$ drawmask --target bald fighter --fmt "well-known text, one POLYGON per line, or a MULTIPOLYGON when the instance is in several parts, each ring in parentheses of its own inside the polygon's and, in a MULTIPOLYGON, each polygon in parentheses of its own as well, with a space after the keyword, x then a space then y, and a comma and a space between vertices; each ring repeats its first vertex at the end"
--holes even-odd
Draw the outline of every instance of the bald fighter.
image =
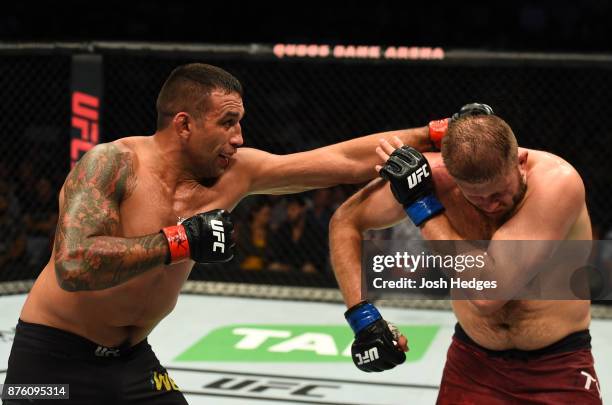
MULTIPOLYGON (((386 360, 389 367, 398 364, 401 351, 407 349, 404 337, 385 327, 386 323, 373 304, 361 300, 361 238, 365 230, 391 226, 408 216, 419 227, 424 238, 430 240, 590 240, 592 235, 583 182, 574 168, 560 157, 541 151, 519 148, 511 128, 490 111, 481 115, 461 117, 452 121, 442 142, 441 153, 420 153, 412 148, 402 146, 402 141, 382 142, 377 152, 387 163, 377 168, 386 180, 376 179, 353 196, 337 210, 332 220, 330 234, 333 267, 348 308, 346 317, 356 333, 353 353, 365 353, 375 346, 380 359, 358 367, 369 371, 388 368, 375 363, 386 360), (418 170, 432 174, 422 177, 422 182, 409 185, 408 178, 418 170), (367 368, 373 362, 378 369, 367 368)), ((487 300, 475 298, 453 301, 453 309, 458 321, 448 353, 437 404, 557 404, 562 403, 601 404, 599 382, 595 372, 588 329, 590 321, 590 302, 585 300, 565 301, 487 300)), ((534 245, 530 255, 508 258, 503 251, 489 252, 487 272, 497 270, 505 279, 525 277, 550 252, 538 251, 540 245, 534 245), (495 263, 514 264, 496 268, 495 263)))
POLYGON ((195 263, 225 262, 233 258, 231 211, 241 199, 250 194, 285 194, 343 183, 357 183, 376 177, 374 166, 378 158, 373 151, 379 139, 398 136, 406 143, 425 151, 431 144, 427 128, 382 133, 306 152, 280 156, 242 146, 241 120, 245 114, 241 85, 237 79, 220 68, 203 64, 189 64, 174 69, 163 86, 157 100, 157 130, 154 135, 130 137, 97 146, 85 155, 67 176, 59 197, 60 213, 52 257, 36 281, 22 309, 9 361, 6 384, 43 383, 70 384, 70 404, 94 404, 143 403, 150 404, 185 404, 185 399, 151 350, 146 338, 154 327, 174 308, 181 289, 195 263))

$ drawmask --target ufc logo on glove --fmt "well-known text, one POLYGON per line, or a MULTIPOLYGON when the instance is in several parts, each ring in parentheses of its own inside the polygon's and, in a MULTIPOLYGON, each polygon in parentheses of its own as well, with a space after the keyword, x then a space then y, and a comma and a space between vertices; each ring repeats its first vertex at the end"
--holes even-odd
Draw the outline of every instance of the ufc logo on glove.
POLYGON ((379 358, 378 349, 374 347, 361 353, 355 353, 355 356, 357 360, 357 365, 367 364, 368 363, 379 358))
POLYGON ((212 251, 215 252, 217 251, 217 247, 219 247, 222 254, 225 250, 225 236, 224 231, 223 222, 219 220, 211 220, 211 226, 213 230, 213 236, 218 240, 213 243, 213 247, 212 251))
POLYGON ((430 174, 427 169, 427 164, 424 164, 409 176, 407 178, 409 189, 413 188, 417 185, 421 183, 421 182, 424 177, 428 177, 430 174))
POLYGON ((198 263, 221 263, 229 261, 234 257, 233 250, 234 246, 232 237, 233 225, 231 218, 225 210, 216 209, 211 211, 200 213, 185 219, 178 225, 163 228, 162 230, 168 242, 169 252, 166 260, 166 264, 178 263, 189 258, 198 263), (226 232, 229 245, 226 250, 226 232))

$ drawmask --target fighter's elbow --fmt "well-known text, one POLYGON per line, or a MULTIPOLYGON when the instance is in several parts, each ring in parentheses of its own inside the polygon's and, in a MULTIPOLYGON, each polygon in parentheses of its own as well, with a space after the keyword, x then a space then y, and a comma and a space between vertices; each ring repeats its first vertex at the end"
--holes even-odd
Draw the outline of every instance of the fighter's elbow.
POLYGON ((338 234, 350 229, 361 231, 355 213, 351 208, 350 204, 345 203, 336 210, 329 223, 329 230, 330 234, 338 234))
POLYGON ((345 220, 342 215, 343 214, 339 213, 340 207, 334 214, 331 218, 329 222, 329 233, 330 235, 334 235, 341 231, 343 227, 345 220))
POLYGON ((82 291, 85 289, 80 289, 73 284, 68 283, 64 282, 60 282, 59 285, 61 289, 67 292, 77 292, 82 291))
POLYGON ((65 261, 55 261, 55 273, 57 282, 60 288, 65 291, 70 292, 76 292, 80 291, 89 290, 89 288, 85 288, 86 283, 80 281, 78 271, 73 269, 75 266, 79 268, 78 264, 72 263, 65 261))
POLYGON ((59 287, 63 290, 69 292, 76 292, 81 290, 77 287, 79 286, 73 282, 69 282, 64 272, 56 270, 56 277, 59 287))

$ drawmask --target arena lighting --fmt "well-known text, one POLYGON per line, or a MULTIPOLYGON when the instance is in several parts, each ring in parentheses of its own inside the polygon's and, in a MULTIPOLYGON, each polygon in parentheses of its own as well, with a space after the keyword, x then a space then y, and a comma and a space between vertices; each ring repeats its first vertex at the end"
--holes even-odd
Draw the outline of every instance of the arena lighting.
POLYGON ((280 43, 273 46, 273 52, 276 57, 281 58, 289 57, 306 58, 326 58, 351 59, 387 59, 410 60, 440 60, 445 58, 445 53, 442 48, 397 46, 381 47, 383 46, 357 45, 337 45, 333 46, 324 44, 284 44, 280 43))

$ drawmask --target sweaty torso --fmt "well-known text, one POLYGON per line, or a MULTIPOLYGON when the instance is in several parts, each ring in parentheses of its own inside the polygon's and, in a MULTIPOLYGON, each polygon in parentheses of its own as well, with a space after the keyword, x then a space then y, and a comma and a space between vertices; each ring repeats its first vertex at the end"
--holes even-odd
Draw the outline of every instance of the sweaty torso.
MULTIPOLYGON (((590 321, 590 301, 576 300, 572 301, 522 300, 509 301, 501 309, 490 315, 482 315, 469 300, 455 300, 452 304, 456 317, 468 335, 480 345, 492 350, 503 350, 510 349, 533 350, 547 346, 574 332, 588 328, 590 321)), ((438 196, 446 209, 445 213, 453 226, 462 237, 469 240, 489 240, 501 224, 477 211, 463 196, 444 167, 439 157, 435 157, 432 163, 438 196)), ((559 157, 540 151, 529 150, 529 158, 527 170, 527 179, 528 189, 525 200, 531 197, 534 187, 541 187, 546 181, 534 181, 534 179, 545 180, 555 165, 564 164, 559 157)), ((588 240, 592 238, 590 220, 585 203, 576 221, 566 236, 566 240, 588 240)))
MULTIPOLYGON (((170 313, 176 304, 179 293, 193 266, 192 260, 168 266, 161 266, 145 272, 118 286, 98 291, 69 292, 60 288, 55 275, 54 253, 50 260, 33 286, 20 316, 23 321, 47 325, 72 332, 105 346, 117 346, 125 342, 135 344, 144 339, 160 320, 170 313)), ((216 183, 208 187, 201 185, 188 189, 170 189, 154 175, 156 162, 151 151, 151 137, 132 137, 114 142, 123 150, 128 150, 136 156, 134 168, 135 188, 128 198, 121 202, 119 234, 112 236, 133 237, 156 233, 163 227, 176 224, 180 218, 186 218, 197 213, 219 208, 231 211, 246 193, 246 186, 238 179, 239 171, 229 170, 220 177, 216 183)))

